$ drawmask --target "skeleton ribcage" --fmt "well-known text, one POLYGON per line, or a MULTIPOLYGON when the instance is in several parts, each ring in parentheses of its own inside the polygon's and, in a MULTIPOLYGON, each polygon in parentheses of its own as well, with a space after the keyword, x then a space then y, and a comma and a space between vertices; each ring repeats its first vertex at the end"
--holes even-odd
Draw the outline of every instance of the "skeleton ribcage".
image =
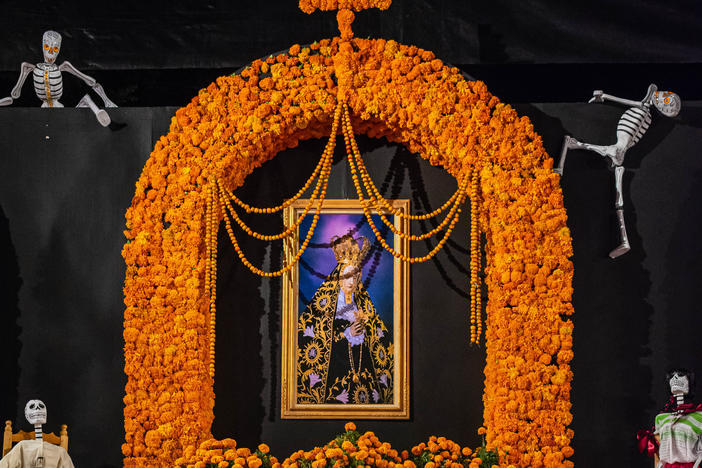
POLYGON ((36 67, 33 72, 33 79, 35 92, 38 98, 44 101, 55 101, 61 98, 63 90, 63 85, 61 73, 58 68, 50 69, 41 69, 40 67, 36 67))
POLYGON ((651 115, 650 111, 647 107, 643 109, 636 107, 632 107, 625 112, 619 121, 617 128, 617 135, 619 139, 629 140, 626 145, 627 149, 637 143, 645 133, 649 127, 651 122, 651 115))

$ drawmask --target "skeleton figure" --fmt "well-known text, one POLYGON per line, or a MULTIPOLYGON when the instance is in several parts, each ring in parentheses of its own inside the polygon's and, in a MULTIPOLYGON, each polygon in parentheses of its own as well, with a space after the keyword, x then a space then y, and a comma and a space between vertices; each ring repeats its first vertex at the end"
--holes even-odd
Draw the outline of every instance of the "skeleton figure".
POLYGON ((620 98, 606 94, 599 90, 593 91, 593 96, 589 102, 603 102, 607 100, 629 106, 618 122, 616 134, 617 138, 616 143, 608 146, 590 144, 581 142, 567 135, 564 140, 558 168, 554 171, 562 175, 568 149, 584 149, 589 150, 609 159, 614 170, 616 195, 615 207, 618 219, 620 238, 620 245, 609 253, 610 258, 618 257, 631 250, 624 221, 622 182, 624 171, 623 165, 626 151, 637 143, 645 134, 651 124, 651 106, 655 107, 661 114, 667 117, 674 117, 679 113, 681 106, 681 100, 675 93, 658 91, 655 84, 651 84, 645 97, 640 101, 634 101, 620 98))
POLYGON ((671 394, 675 399, 676 407, 685 404, 685 399, 689 394, 692 374, 691 373, 681 369, 677 369, 670 372, 667 376, 671 394))
MULTIPOLYGON (((40 400, 29 400, 25 407, 25 417, 30 424, 34 425, 35 431, 35 440, 43 442, 43 436, 42 425, 46 424, 47 412, 45 404, 40 400)), ((35 463, 35 467, 40 468, 44 466, 44 459, 41 452, 35 463)), ((43 444, 41 446, 43 449, 43 444)))
MULTIPOLYGON (((93 78, 84 74, 74 67, 70 62, 66 61, 57 66, 55 63, 61 46, 61 35, 54 31, 46 31, 43 36, 43 48, 44 62, 35 65, 25 62, 21 64, 20 76, 9 97, 0 99, 0 106, 6 106, 12 104, 14 100, 20 97, 22 87, 27 77, 32 74, 35 93, 42 102, 42 107, 65 107, 59 101, 63 93, 63 85, 62 72, 66 72, 74 75, 81 79, 101 97, 106 107, 117 107, 106 95, 101 85, 93 78)), ((105 110, 99 108, 87 93, 80 101, 76 107, 89 107, 96 116, 101 125, 108 126, 112 120, 105 110)))
POLYGON ((698 468, 702 462, 702 405, 685 402, 691 398, 691 390, 694 386, 694 373, 681 369, 677 369, 668 373, 666 378, 672 397, 669 403, 655 419, 654 433, 659 443, 655 464, 656 468, 668 468, 687 467, 698 468))

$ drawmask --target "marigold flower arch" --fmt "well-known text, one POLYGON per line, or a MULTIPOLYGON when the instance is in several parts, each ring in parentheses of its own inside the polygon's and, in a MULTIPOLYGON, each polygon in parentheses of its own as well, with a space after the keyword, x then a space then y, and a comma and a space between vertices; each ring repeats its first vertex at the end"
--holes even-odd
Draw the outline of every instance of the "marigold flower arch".
POLYGON ((355 132, 400 143, 457 178, 474 167, 480 167, 480 224, 486 239, 486 281, 488 287, 484 413, 488 447, 507 452, 502 464, 524 466, 572 466, 570 394, 572 347, 571 299, 572 285, 571 240, 557 174, 530 122, 489 93, 484 83, 465 81, 457 69, 446 66, 431 52, 385 40, 347 39, 328 39, 304 48, 295 44, 287 53, 254 62, 241 75, 220 77, 173 117, 169 134, 159 139, 136 185, 136 191, 127 215, 126 243, 122 252, 126 262, 124 339, 126 384, 124 401, 125 442, 122 446, 125 466, 172 466, 176 458, 195 455, 200 442, 211 437, 214 397, 210 368, 209 298, 205 292, 206 252, 205 241, 208 180, 219 179, 229 190, 237 189, 252 170, 303 139, 328 137, 338 97, 349 103, 355 132))

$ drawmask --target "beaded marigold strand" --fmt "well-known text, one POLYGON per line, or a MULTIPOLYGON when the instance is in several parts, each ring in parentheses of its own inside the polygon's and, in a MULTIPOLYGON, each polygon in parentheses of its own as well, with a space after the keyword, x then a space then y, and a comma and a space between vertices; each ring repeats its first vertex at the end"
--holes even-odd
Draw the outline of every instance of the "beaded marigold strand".
POLYGON ((404 219, 415 220, 425 220, 433 217, 444 211, 447 207, 459 197, 461 193, 460 186, 450 199, 441 206, 432 212, 421 215, 409 215, 397 209, 386 199, 381 194, 373 182, 362 158, 358 158, 357 163, 366 191, 371 195, 370 199, 376 204, 376 207, 382 207, 394 215, 399 216, 404 219))
MULTIPOLYGON (((348 112, 348 107, 344 105, 343 125, 342 128, 344 134, 349 163, 352 175, 352 179, 358 195, 362 209, 368 223, 380 244, 390 253, 397 258, 409 263, 414 263, 423 262, 429 260, 441 250, 448 239, 459 217, 457 216, 452 219, 442 238, 432 250, 427 255, 420 257, 408 257, 398 252, 388 245, 378 230, 373 221, 362 191, 360 187, 359 178, 354 162, 353 146, 351 142, 353 139, 353 131, 348 112)), ((460 213, 460 207, 457 211, 460 213)))
MULTIPOLYGON (((243 264, 251 271, 255 274, 266 277, 276 277, 284 274, 291 270, 293 266, 297 263, 307 247, 317 225, 326 194, 327 187, 332 161, 332 157, 325 157, 325 166, 322 170, 320 177, 323 181, 322 189, 312 221, 306 237, 295 256, 279 270, 271 272, 267 272, 256 267, 248 260, 240 247, 232 228, 231 221, 228 215, 226 203, 220 198, 219 204, 221 213, 225 222, 225 227, 236 252, 243 264)), ((337 129, 341 114, 341 107, 337 106, 334 119, 333 130, 337 129)), ((327 156, 332 155, 335 145, 333 144, 328 146, 329 150, 327 156)), ((336 132, 332 131, 330 137, 334 142, 336 137, 336 132)), ((218 186, 221 192, 224 192, 220 182, 218 186)))

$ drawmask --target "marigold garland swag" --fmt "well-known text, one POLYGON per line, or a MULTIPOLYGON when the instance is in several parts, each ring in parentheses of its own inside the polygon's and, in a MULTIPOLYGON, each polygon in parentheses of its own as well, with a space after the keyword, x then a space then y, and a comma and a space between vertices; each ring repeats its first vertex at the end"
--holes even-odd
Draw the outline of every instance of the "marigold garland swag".
MULTIPOLYGON (((329 138, 340 104, 348 107, 348 123, 339 124, 354 154, 358 185, 368 185, 361 160, 353 149, 353 133, 397 142, 450 173, 471 199, 473 222, 477 221, 486 240, 485 270, 488 295, 486 309, 484 419, 487 449, 504 452, 500 466, 572 466, 570 394, 572 347, 572 284, 571 240, 557 174, 530 122, 490 94, 482 82, 464 80, 457 69, 444 65, 432 52, 382 39, 353 39, 350 27, 354 10, 385 4, 380 1, 309 0, 313 8, 330 9, 335 5, 348 7, 337 14, 342 35, 306 46, 293 45, 287 53, 255 61, 239 75, 222 77, 202 91, 172 119, 169 134, 159 139, 136 185, 136 192, 126 215, 124 258, 126 263, 124 340, 126 384, 124 401, 125 439, 122 449, 126 466, 172 466, 181 456, 206 456, 214 405, 211 350, 215 336, 210 334, 216 318, 211 311, 216 280, 209 266, 217 261, 210 234, 223 217, 221 206, 213 197, 233 192, 253 170, 283 150, 311 138, 329 138)), ((322 156, 317 174, 323 178, 329 162, 322 156)), ((480 305, 472 304, 471 315, 480 314, 480 305)), ((472 235, 471 246, 479 246, 480 239, 472 235)), ((471 274, 471 289, 478 277, 471 274)))

